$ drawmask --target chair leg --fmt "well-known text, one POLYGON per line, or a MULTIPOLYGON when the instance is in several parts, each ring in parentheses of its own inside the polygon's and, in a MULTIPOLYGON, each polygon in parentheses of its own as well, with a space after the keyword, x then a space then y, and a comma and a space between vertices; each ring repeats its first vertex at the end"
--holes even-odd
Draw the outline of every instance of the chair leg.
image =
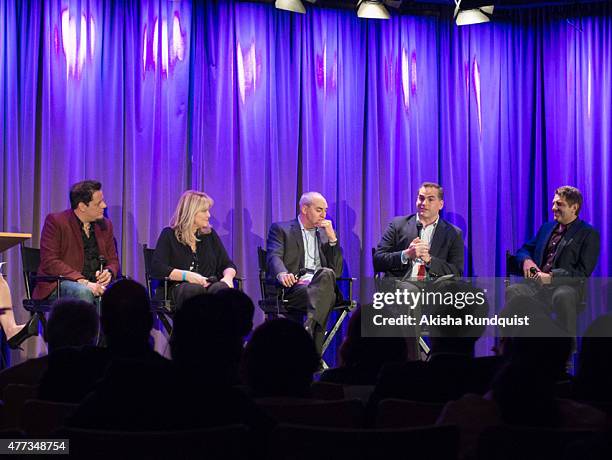
POLYGON ((345 308, 337 319, 334 325, 330 331, 326 333, 326 337, 322 347, 321 355, 323 355, 326 350, 329 346, 335 335, 341 326, 348 313, 348 312, 345 308))
POLYGON ((47 342, 47 337, 46 333, 47 331, 47 320, 45 314, 41 312, 40 317, 40 321, 41 327, 42 337, 45 342, 47 342))
POLYGON ((420 336, 418 338, 418 344, 420 348, 425 355, 429 355, 430 351, 430 347, 429 346, 423 338, 424 337, 420 336))
POLYGON ((157 313, 157 315, 162 325, 170 337, 172 333, 172 326, 168 318, 165 314, 161 313, 157 313))

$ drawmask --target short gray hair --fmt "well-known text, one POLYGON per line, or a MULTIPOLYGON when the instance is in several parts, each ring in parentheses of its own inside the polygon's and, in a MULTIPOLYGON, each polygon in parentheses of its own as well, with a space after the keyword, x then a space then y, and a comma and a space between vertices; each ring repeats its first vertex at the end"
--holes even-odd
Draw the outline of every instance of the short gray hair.
POLYGON ((323 195, 318 192, 312 191, 310 192, 305 192, 301 197, 299 201, 299 204, 300 210, 303 206, 312 204, 313 200, 318 197, 324 199, 323 195))

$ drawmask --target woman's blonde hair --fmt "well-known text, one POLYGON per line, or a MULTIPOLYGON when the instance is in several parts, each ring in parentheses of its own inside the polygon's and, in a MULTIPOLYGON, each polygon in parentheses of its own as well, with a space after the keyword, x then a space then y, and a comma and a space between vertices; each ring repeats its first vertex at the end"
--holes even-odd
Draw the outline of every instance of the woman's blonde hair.
MULTIPOLYGON (((192 226, 197 213, 206 209, 210 209, 214 203, 213 199, 205 193, 193 190, 188 190, 182 194, 170 222, 170 226, 173 230, 178 241, 189 246, 193 246, 198 240, 196 236, 192 231, 192 226)), ((197 229, 198 234, 211 233, 210 223, 206 228, 197 229)))

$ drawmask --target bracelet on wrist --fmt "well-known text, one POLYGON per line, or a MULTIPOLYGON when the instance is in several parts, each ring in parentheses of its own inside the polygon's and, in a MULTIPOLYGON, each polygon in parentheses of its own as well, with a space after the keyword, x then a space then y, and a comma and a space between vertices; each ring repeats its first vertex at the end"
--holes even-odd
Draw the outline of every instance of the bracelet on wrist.
POLYGON ((183 282, 187 280, 186 279, 187 272, 183 270, 182 273, 182 280, 183 282))

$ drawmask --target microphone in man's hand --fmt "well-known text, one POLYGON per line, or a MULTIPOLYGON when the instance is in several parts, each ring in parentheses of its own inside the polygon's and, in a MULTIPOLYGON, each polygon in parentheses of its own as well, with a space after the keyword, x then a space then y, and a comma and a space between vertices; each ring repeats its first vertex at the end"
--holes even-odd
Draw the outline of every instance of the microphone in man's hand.
POLYGON ((301 268, 295 276, 298 281, 302 276, 303 276, 308 273, 308 270, 305 268, 301 268))
POLYGON ((208 283, 213 284, 219 281, 217 277, 215 276, 210 276, 212 277, 207 277, 207 279, 208 283))
POLYGON ((423 224, 419 221, 417 221, 416 224, 417 231, 417 235, 420 239, 421 238, 421 234, 423 229, 423 224))
POLYGON ((532 275, 536 275, 538 271, 535 267, 531 267, 529 270, 530 274, 532 275))
POLYGON ((104 256, 100 255, 99 257, 98 255, 99 268, 100 274, 102 273, 107 262, 106 258, 104 256))

